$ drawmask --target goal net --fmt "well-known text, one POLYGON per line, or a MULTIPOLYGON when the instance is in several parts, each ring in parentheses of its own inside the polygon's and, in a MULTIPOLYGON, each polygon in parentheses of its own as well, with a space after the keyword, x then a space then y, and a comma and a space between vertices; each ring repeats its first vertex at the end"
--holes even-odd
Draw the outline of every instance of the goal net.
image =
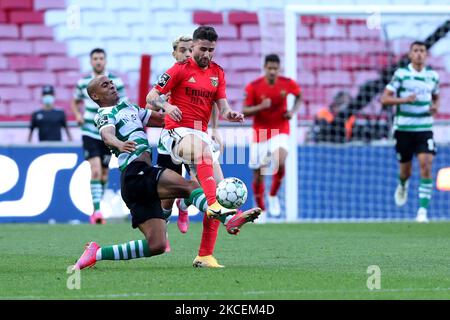
POLYGON ((282 217, 272 217, 268 214, 268 221, 362 221, 411 220, 415 218, 419 203, 420 168, 414 157, 407 202, 402 208, 395 205, 394 194, 398 181, 399 171, 392 128, 396 107, 381 106, 380 96, 397 68, 409 66, 407 54, 411 43, 416 40, 424 41, 429 46, 427 63, 440 75, 440 93, 441 103, 439 112, 434 118, 433 132, 438 151, 433 163, 433 186, 428 215, 431 220, 450 219, 450 193, 449 188, 450 146, 450 13, 450 6, 323 6, 289 5, 283 13, 259 12, 261 34, 261 56, 276 52, 282 59, 282 73, 298 82, 302 88, 303 105, 298 119, 291 120, 291 136, 285 183, 280 192, 282 217))

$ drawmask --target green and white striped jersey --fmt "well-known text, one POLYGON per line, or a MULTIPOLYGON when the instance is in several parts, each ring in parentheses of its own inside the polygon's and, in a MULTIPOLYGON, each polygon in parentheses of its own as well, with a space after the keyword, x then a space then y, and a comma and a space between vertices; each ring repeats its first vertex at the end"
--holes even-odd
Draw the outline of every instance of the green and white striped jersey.
POLYGON ((126 167, 126 166, 142 154, 142 153, 147 152, 152 153, 151 148, 149 144, 147 135, 144 129, 150 118, 152 111, 147 109, 144 109, 132 104, 127 101, 124 101, 113 107, 99 108, 95 118, 95 124, 100 133, 103 128, 111 126, 115 127, 115 135, 119 140, 124 142, 130 140, 136 142, 136 150, 131 153, 121 153, 118 149, 112 148, 111 149, 118 159, 119 168, 122 172, 126 167))
POLYGON ((416 71, 410 63, 407 67, 396 70, 391 81, 386 87, 389 91, 396 93, 397 97, 406 97, 416 93, 416 101, 412 103, 398 105, 394 121, 394 130, 405 131, 432 131, 433 118, 430 110, 432 103, 432 95, 439 95, 439 77, 438 73, 428 67, 423 68, 420 72, 416 71))
MULTIPOLYGON (((78 100, 82 100, 84 104, 84 114, 83 112, 84 123, 81 128, 82 134, 93 138, 98 140, 102 140, 94 123, 94 118, 97 113, 99 107, 88 95, 87 91, 87 87, 90 81, 97 75, 91 74, 86 76, 79 80, 75 89, 74 95, 74 99, 78 100)), ((126 99, 123 81, 118 77, 105 71, 106 76, 113 81, 116 86, 121 102, 126 99)))

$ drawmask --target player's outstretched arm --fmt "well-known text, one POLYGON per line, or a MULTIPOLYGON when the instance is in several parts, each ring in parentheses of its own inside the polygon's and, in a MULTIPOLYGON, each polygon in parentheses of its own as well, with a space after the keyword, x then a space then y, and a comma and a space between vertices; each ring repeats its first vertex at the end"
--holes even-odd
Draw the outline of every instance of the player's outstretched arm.
POLYGON ((383 105, 390 105, 405 104, 414 102, 416 99, 416 95, 412 94, 407 97, 402 98, 394 96, 394 92, 388 89, 385 89, 382 96, 380 100, 383 105))
POLYGON ((216 103, 213 103, 213 107, 210 122, 211 120, 211 124, 212 130, 211 137, 219 146, 220 151, 223 152, 223 143, 220 134, 218 130, 219 112, 219 111, 218 107, 216 103))
POLYGON ((230 122, 243 122, 244 120, 244 116, 242 113, 235 111, 232 110, 229 105, 226 99, 224 98, 216 101, 216 103, 224 119, 230 122))
POLYGON ((121 152, 125 152, 128 153, 132 152, 136 150, 135 145, 136 147, 136 143, 133 141, 126 141, 124 142, 119 140, 115 135, 115 126, 108 126, 100 129, 100 134, 105 144, 113 148, 117 149, 121 152))
POLYGON ((431 111, 433 115, 437 114, 439 109, 440 103, 440 96, 437 94, 433 94, 432 97, 432 104, 430 110, 431 111))
POLYGON ((259 112, 267 109, 270 108, 271 104, 271 102, 270 98, 264 98, 261 103, 257 105, 251 106, 244 106, 243 108, 243 112, 244 116, 251 116, 256 114, 259 113, 259 112))
POLYGON ((294 106, 293 106, 291 110, 286 111, 286 112, 284 115, 285 118, 290 120, 298 111, 301 105, 302 98, 300 93, 299 95, 295 96, 294 106))
POLYGON ((148 127, 164 127, 164 115, 161 114, 156 112, 152 112, 150 117, 146 125, 148 127))
POLYGON ((146 106, 147 108, 158 111, 162 110, 168 114, 172 119, 178 122, 181 121, 182 115, 182 113, 180 109, 176 106, 172 105, 166 101, 164 97, 162 99, 161 96, 162 95, 156 88, 152 88, 148 94, 146 98, 147 105, 146 106))

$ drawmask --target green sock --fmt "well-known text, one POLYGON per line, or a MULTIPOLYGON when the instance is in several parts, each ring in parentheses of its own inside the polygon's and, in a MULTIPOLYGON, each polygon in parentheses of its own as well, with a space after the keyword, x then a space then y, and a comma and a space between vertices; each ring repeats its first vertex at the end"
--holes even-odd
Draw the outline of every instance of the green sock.
POLYGON ((404 187, 406 183, 408 180, 408 178, 401 178, 399 175, 399 182, 402 187, 404 187))
POLYGON ((168 209, 162 208, 163 213, 164 217, 165 220, 168 221, 169 221, 172 211, 172 208, 168 209))
POLYGON ((206 197, 202 189, 201 188, 197 188, 191 192, 189 199, 184 199, 185 203, 190 205, 192 204, 196 207, 202 212, 206 211, 208 206, 206 197))
POLYGON ((102 196, 103 191, 102 190, 102 182, 99 180, 91 180, 90 184, 91 190, 92 199, 94 208, 94 211, 96 211, 100 209, 100 204, 102 196))
POLYGON ((125 260, 141 258, 146 257, 150 257, 151 255, 147 240, 138 240, 136 241, 131 241, 127 243, 116 245, 101 247, 97 252, 96 257, 97 261, 104 260, 125 260))
POLYGON ((102 195, 103 195, 108 186, 108 180, 106 181, 101 181, 102 187, 102 195))
POLYGON ((432 184, 432 179, 428 179, 422 178, 420 179, 419 192, 419 203, 420 207, 425 208, 427 208, 429 204, 431 197, 433 185, 432 184))

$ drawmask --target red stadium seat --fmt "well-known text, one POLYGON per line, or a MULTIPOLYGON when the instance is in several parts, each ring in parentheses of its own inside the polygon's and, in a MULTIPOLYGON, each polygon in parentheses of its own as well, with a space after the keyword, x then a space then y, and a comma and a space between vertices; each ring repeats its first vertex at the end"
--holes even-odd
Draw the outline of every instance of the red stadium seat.
POLYGON ((319 40, 311 40, 307 41, 302 41, 298 42, 297 47, 298 51, 296 52, 300 55, 305 54, 323 54, 325 51, 324 42, 319 40))
POLYGON ((34 112, 40 109, 41 105, 42 104, 38 101, 34 101, 30 100, 31 101, 15 102, 11 102, 9 105, 9 115, 12 116, 28 116, 32 114, 34 112))
POLYGON ((352 80, 351 73, 344 71, 321 71, 318 76, 317 81, 318 85, 326 86, 347 85, 349 86, 353 84, 352 80))
POLYGON ((18 85, 20 82, 19 74, 17 72, 13 72, 13 71, 8 70, 6 71, 0 71, 0 86, 5 85, 9 86, 12 85, 18 85))
POLYGON ((223 18, 222 13, 218 12, 204 11, 195 11, 193 15, 193 23, 201 25, 208 24, 208 25, 213 24, 222 24, 223 22, 223 18))
POLYGON ((353 73, 353 80, 354 84, 359 85, 363 84, 364 83, 369 80, 374 80, 379 78, 380 76, 378 72, 374 71, 359 71, 353 73))
POLYGON ((33 0, 3 0, 1 1, 0 2, 0 9, 7 10, 15 9, 28 10, 32 10, 33 8, 33 0))
POLYGON ((32 52, 32 45, 30 42, 21 40, 2 40, 4 41, 0 41, 0 54, 6 55, 27 54, 31 54, 32 52))
POLYGON ((312 27, 314 38, 321 39, 337 39, 346 38, 347 36, 347 31, 346 27, 342 25, 326 24, 317 24, 312 27))
MULTIPOLYGON (((9 115, 9 108, 7 104, 1 101, 0 102, 0 116, 3 117, 7 115, 9 115)), ((0 117, 0 121, 2 120, 0 117)))
POLYGON ((18 39, 19 37, 19 28, 14 24, 0 24, 0 40, 3 39, 18 39))
POLYGON ((0 23, 5 23, 7 22, 7 18, 6 11, 1 11, 0 9, 0 23))
POLYGON ((259 25, 251 24, 243 24, 241 27, 240 32, 241 30, 241 38, 244 39, 250 40, 259 39, 261 38, 260 29, 259 25))
POLYGON ((58 9, 66 9, 67 6, 65 2, 60 0, 34 0, 34 6, 35 10, 39 10, 58 9))
POLYGON ((54 71, 75 70, 79 70, 79 62, 78 58, 66 57, 53 57, 53 56, 47 58, 47 69, 50 70, 54 71))
POLYGON ((23 24, 35 23, 36 24, 43 24, 44 22, 44 16, 43 12, 37 12, 17 11, 11 11, 9 14, 9 19, 10 23, 23 24))
POLYGON ((216 31, 220 36, 220 39, 237 39, 238 37, 238 28, 234 25, 212 25, 212 27, 214 27, 216 31))
POLYGON ((251 52, 251 48, 250 44, 246 41, 240 40, 234 41, 228 40, 224 40, 220 42, 220 46, 217 47, 217 55, 234 55, 238 54, 241 55, 250 54, 251 52))
POLYGON ((359 39, 380 39, 382 34, 382 30, 380 29, 370 29, 364 24, 353 24, 348 26, 349 28, 349 34, 350 38, 359 39))
POLYGON ((65 43, 56 42, 48 40, 38 40, 33 42, 33 52, 37 55, 47 56, 52 55, 66 55, 67 51, 65 43))
POLYGON ((45 58, 37 56, 13 56, 8 58, 9 68, 12 70, 41 70, 45 69, 46 64, 45 63, 45 58))
POLYGON ((302 86, 308 85, 312 86, 316 85, 317 82, 316 77, 314 73, 310 71, 299 71, 297 78, 297 82, 302 86))
POLYGON ((11 87, 0 87, 0 96, 2 101, 10 102, 11 101, 16 101, 31 100, 32 96, 32 92, 30 88, 19 86, 15 86, 11 87))
POLYGON ((238 24, 236 25, 245 24, 257 24, 258 22, 258 16, 255 12, 235 11, 231 11, 228 16, 228 20, 230 24, 238 24))
POLYGON ((302 15, 300 18, 301 25, 302 24, 306 25, 321 24, 327 24, 331 21, 329 17, 325 16, 320 16, 306 15, 302 15))
POLYGON ((6 58, 2 56, 0 56, 0 70, 3 70, 8 68, 8 63, 6 58))
POLYGON ((30 71, 32 72, 23 72, 21 75, 22 84, 29 86, 55 85, 56 83, 56 77, 54 73, 50 72, 34 72, 30 71))
POLYGON ((258 58, 246 56, 234 56, 230 58, 231 69, 237 71, 260 70, 261 68, 261 60, 258 58))
POLYGON ((82 75, 78 72, 70 71, 65 71, 61 72, 57 72, 57 83, 59 86, 63 86, 74 87, 79 79, 80 79, 82 75))
POLYGON ((320 70, 337 70, 341 68, 340 60, 338 56, 322 55, 301 55, 298 59, 298 66, 299 70, 313 70, 311 71, 320 70))
POLYGON ((53 28, 42 25, 28 24, 27 24, 26 25, 22 25, 21 30, 21 36, 23 39, 34 40, 48 39, 49 40, 53 39, 53 28))

